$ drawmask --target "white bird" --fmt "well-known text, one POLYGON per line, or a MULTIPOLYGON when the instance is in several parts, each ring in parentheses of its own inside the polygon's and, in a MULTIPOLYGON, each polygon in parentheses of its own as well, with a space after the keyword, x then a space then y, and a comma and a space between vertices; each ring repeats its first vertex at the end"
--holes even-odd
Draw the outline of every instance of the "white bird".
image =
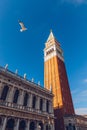
POLYGON ((26 31, 27 29, 24 25, 24 23, 18 20, 19 23, 21 27, 20 32, 26 31))

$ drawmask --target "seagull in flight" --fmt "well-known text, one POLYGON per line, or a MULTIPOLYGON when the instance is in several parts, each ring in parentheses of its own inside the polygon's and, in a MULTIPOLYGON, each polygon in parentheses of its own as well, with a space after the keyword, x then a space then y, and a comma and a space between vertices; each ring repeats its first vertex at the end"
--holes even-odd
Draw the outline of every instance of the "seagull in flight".
POLYGON ((20 32, 26 31, 27 29, 24 25, 24 23, 18 20, 19 23, 21 27, 20 32))

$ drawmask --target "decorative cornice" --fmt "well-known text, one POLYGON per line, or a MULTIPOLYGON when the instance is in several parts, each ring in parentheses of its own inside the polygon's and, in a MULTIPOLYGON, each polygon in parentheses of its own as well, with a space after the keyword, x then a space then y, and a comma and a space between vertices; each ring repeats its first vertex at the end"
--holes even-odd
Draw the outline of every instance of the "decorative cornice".
MULTIPOLYGON (((37 84, 26 79, 26 80, 21 76, 17 75, 14 73, 8 70, 6 70, 2 67, 0 67, 0 73, 6 77, 10 78, 11 79, 15 80, 15 82, 20 82, 18 83, 22 86, 20 87, 25 86, 24 88, 25 88, 32 91, 34 90, 35 92, 40 91, 38 92, 42 93, 46 95, 47 94, 48 95, 49 93, 49 96, 53 97, 53 95, 54 94, 50 93, 50 91, 37 84)), ((11 85, 14 84, 13 82, 11 85)))

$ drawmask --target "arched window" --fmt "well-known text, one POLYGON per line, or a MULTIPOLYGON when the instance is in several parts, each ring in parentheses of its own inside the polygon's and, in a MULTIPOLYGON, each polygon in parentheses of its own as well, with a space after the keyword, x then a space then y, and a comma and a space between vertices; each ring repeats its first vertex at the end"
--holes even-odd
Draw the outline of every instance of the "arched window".
POLYGON ((36 109, 35 108, 36 102, 36 96, 33 96, 32 108, 36 109))
POLYGON ((30 129, 28 130, 35 130, 35 123, 32 121, 30 124, 30 129))
POLYGON ((46 106, 46 112, 49 112, 49 101, 47 99, 46 106))
POLYGON ((50 124, 47 124, 46 126, 46 130, 51 130, 51 128, 50 124))
POLYGON ((9 88, 8 86, 4 86, 1 96, 1 100, 4 100, 5 102, 9 88))
POLYGON ((73 126, 73 130, 76 130, 75 126, 73 126))
POLYGON ((26 106, 27 106, 28 98, 28 96, 29 98, 28 93, 25 93, 23 105, 26 106))
POLYGON ((43 99, 40 99, 40 109, 42 112, 43 108, 43 99))
POLYGON ((46 130, 49 130, 49 127, 50 126, 46 125, 46 130))
POLYGON ((14 119, 9 119, 7 122, 6 126, 6 130, 13 130, 14 129, 14 125, 15 123, 14 119))
POLYGON ((18 98, 19 94, 19 90, 17 89, 15 92, 13 100, 13 103, 17 103, 18 98))
POLYGON ((40 122, 38 127, 39 127, 40 130, 43 130, 43 124, 44 123, 40 122))
POLYGON ((69 123, 68 129, 71 130, 73 129, 73 127, 71 123, 69 123))
POLYGON ((66 126, 66 130, 68 130, 68 126, 66 126))
POLYGON ((19 130, 25 130, 26 124, 27 123, 23 120, 21 120, 19 124, 19 130))

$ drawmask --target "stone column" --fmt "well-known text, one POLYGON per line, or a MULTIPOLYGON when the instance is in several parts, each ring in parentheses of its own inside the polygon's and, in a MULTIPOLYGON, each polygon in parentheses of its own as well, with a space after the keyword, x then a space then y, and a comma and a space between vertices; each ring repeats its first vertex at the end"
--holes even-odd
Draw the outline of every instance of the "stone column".
POLYGON ((46 124, 44 122, 43 126, 43 130, 46 130, 46 124))
POLYGON ((18 101, 18 105, 23 105, 24 97, 24 91, 22 89, 19 93, 18 101))
POLYGON ((78 129, 77 125, 76 128, 75 126, 76 130, 78 130, 78 129))
POLYGON ((12 102, 13 101, 14 91, 14 87, 11 86, 10 91, 9 89, 9 94, 7 100, 8 102, 12 102))
POLYGON ((54 114, 53 105, 52 101, 51 104, 51 113, 54 114))
POLYGON ((28 92, 28 96, 27 107, 31 106, 30 105, 30 94, 28 92))
POLYGON ((46 99, 44 99, 43 104, 43 111, 46 112, 46 99))
POLYGON ((1 84, 0 82, 0 99, 1 97, 2 91, 4 87, 2 82, 1 84))
POLYGON ((53 103, 49 102, 49 113, 52 113, 52 104, 53 103))
POLYGON ((51 112, 51 105, 49 100, 49 108, 48 106, 49 110, 48 110, 50 114, 51 112))
POLYGON ((5 130, 7 121, 7 117, 5 117, 3 123, 2 130, 5 130))
POLYGON ((32 108, 32 100, 33 96, 34 95, 30 94, 28 102, 28 107, 32 108))
POLYGON ((17 119, 15 123, 15 125, 14 130, 19 130, 19 119, 17 119))
POLYGON ((37 120, 36 125, 36 126, 35 130, 41 130, 39 127, 39 122, 37 120))
POLYGON ((30 125, 30 121, 29 119, 26 123, 26 127, 25 130, 29 130, 30 125))
POLYGON ((40 97, 38 95, 36 103, 37 104, 36 107, 37 110, 40 110, 40 97))
POLYGON ((52 125, 52 130, 54 130, 54 122, 52 125))

